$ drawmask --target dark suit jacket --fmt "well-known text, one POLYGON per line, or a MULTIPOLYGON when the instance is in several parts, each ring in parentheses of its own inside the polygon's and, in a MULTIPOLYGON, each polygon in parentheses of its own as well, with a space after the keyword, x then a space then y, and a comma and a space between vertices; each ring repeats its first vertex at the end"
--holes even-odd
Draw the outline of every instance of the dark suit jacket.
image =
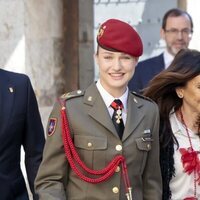
POLYGON ((15 199, 12 193, 11 182, 8 177, 0 173, 0 199, 3 200, 15 200, 15 199))
MULTIPOLYGON (((6 176, 9 183, 11 192, 15 200, 27 200, 28 196, 24 180, 20 166, 20 150, 22 145, 25 152, 25 165, 29 184, 35 200, 37 199, 34 193, 34 180, 40 163, 42 158, 42 154, 44 143, 45 142, 43 129, 36 99, 34 92, 29 79, 26 75, 10 72, 0 69, 0 143, 1 141, 0 150, 0 173, 6 176)), ((4 186, 4 181, 0 181, 0 188, 4 186)))
POLYGON ((158 56, 148 59, 138 63, 138 64, 136 67, 134 75, 132 79, 130 80, 129 85, 128 84, 130 90, 133 91, 140 93, 142 89, 144 89, 148 84, 151 79, 156 75, 161 72, 164 68, 164 62, 163 53, 158 56))

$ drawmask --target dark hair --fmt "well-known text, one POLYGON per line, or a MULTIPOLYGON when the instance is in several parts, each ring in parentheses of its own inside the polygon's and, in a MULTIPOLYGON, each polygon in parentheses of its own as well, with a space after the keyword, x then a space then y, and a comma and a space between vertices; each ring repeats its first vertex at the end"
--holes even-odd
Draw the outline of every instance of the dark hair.
POLYGON ((171 9, 165 13, 165 14, 162 21, 162 27, 165 31, 166 27, 167 19, 170 17, 177 17, 185 15, 188 16, 189 19, 191 24, 191 30, 193 33, 193 22, 192 18, 188 12, 182 10, 177 8, 172 8, 174 9, 171 9))
POLYGON ((149 86, 144 91, 144 95, 149 97, 155 101, 158 104, 160 112, 160 118, 161 122, 160 131, 160 138, 161 146, 165 146, 172 140, 176 140, 172 132, 169 119, 169 115, 173 107, 176 112, 182 105, 182 99, 178 97, 176 92, 176 88, 181 87, 186 85, 188 81, 189 81, 200 74, 200 52, 196 50, 183 49, 178 52, 170 66, 165 70, 164 70, 154 77, 150 82, 149 86))

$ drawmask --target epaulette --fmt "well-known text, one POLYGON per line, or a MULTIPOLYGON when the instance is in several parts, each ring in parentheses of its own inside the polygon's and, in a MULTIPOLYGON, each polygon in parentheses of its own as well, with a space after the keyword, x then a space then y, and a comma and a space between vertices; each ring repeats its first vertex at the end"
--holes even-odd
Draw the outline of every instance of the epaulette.
POLYGON ((66 100, 81 96, 83 96, 85 92, 86 91, 80 90, 76 90, 78 91, 74 91, 67 93, 63 94, 60 98, 61 100, 66 101, 66 100))
POLYGON ((144 96, 133 91, 131 91, 132 94, 138 97, 149 101, 154 102, 153 100, 148 97, 144 96))

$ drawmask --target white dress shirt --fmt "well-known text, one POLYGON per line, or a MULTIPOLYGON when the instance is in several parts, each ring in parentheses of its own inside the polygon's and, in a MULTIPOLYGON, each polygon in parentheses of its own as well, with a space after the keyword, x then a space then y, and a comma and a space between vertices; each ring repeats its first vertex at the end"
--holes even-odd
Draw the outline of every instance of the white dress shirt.
MULTIPOLYGON (((117 98, 115 98, 106 91, 101 84, 99 80, 98 80, 96 84, 97 88, 99 91, 107 108, 109 113, 112 119, 112 116, 114 112, 113 108, 111 107, 111 103, 117 98)), ((127 115, 127 107, 128 91, 128 86, 125 92, 121 97, 120 97, 116 99, 120 99, 123 104, 122 114, 122 118, 125 126, 127 115)))
MULTIPOLYGON (((181 158, 181 154, 179 150, 181 148, 186 148, 186 149, 191 146, 190 145, 186 130, 184 126, 177 118, 175 113, 174 113, 170 115, 170 121, 172 129, 173 132, 179 144, 179 148, 178 150, 176 145, 174 145, 174 157, 175 175, 170 182, 170 187, 172 194, 172 200, 183 200, 184 198, 194 196, 194 172, 189 175, 188 174, 184 172, 184 167, 183 169, 181 158)), ((198 135, 194 133, 189 129, 188 130, 190 135, 193 148, 196 151, 200 151, 200 139, 198 135)), ((200 200, 200 187, 197 182, 196 185, 197 189, 196 187, 197 198, 200 200)))
POLYGON ((165 68, 166 69, 167 69, 173 60, 174 58, 174 56, 170 54, 166 49, 163 53, 165 68))

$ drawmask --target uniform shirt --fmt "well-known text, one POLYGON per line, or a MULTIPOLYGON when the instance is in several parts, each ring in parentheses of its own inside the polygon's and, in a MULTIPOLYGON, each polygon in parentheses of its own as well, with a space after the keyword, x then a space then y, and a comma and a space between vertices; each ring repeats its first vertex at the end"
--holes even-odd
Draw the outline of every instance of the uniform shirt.
MULTIPOLYGON (((187 197, 189 197, 194 195, 194 173, 189 174, 185 173, 183 168, 181 158, 181 154, 177 148, 177 145, 174 145, 174 159, 175 173, 175 177, 172 177, 171 181, 170 182, 170 187, 172 194, 172 200, 181 200, 187 197)), ((172 113, 170 117, 170 121, 172 129, 173 132, 179 144, 179 148, 186 148, 190 147, 189 141, 186 130, 185 129, 183 125, 177 118, 175 113, 172 113)), ((189 129, 188 129, 191 139, 192 145, 194 150, 199 151, 200 151, 200 139, 198 135, 193 132, 189 129)), ((197 182, 196 187, 197 185, 196 193, 197 191, 197 198, 200 199, 200 187, 197 182)))
MULTIPOLYGON (((103 87, 100 82, 100 80, 98 80, 96 84, 98 90, 101 95, 111 117, 111 119, 114 112, 114 109, 110 106, 111 104, 116 98, 115 98, 106 91, 103 87)), ((128 90, 128 86, 125 92, 121 97, 120 97, 116 99, 120 99, 122 101, 123 105, 122 114, 122 118, 125 126, 127 115, 127 106, 128 90)))
POLYGON ((164 61, 165 67, 165 69, 167 69, 173 60, 174 58, 174 56, 170 54, 166 49, 163 54, 164 61))

